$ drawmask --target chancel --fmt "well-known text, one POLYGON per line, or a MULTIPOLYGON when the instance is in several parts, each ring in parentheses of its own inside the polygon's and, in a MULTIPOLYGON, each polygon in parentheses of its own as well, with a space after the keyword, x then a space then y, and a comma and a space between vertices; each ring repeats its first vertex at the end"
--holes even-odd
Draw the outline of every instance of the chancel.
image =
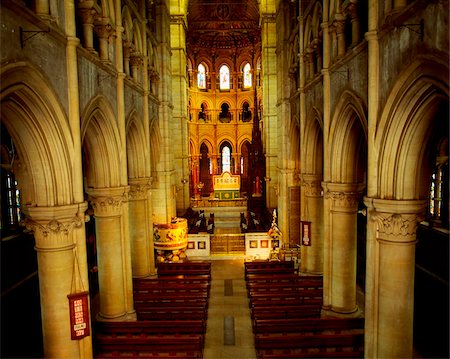
POLYGON ((348 357, 381 358, 449 358, 449 5, 447 0, 224 0, 2 0, 0 5, 1 239, 1 358, 275 358, 348 357))

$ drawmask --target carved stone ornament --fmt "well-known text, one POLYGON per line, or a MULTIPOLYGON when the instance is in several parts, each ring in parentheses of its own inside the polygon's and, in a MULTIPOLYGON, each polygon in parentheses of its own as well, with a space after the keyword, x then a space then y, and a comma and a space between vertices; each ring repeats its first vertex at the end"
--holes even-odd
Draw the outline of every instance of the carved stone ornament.
POLYGON ((399 242, 406 242, 415 241, 416 237, 416 231, 418 223, 423 219, 423 215, 415 214, 382 213, 374 211, 371 219, 377 223, 378 239, 399 242))
POLYGON ((124 193, 123 195, 106 197, 97 197, 91 198, 92 205, 94 210, 94 216, 107 216, 120 215, 122 208, 122 204, 127 201, 126 195, 124 193))
POLYGON ((358 194, 353 192, 342 192, 328 191, 326 192, 325 193, 325 198, 328 199, 332 200, 333 204, 333 207, 340 208, 356 208, 358 204, 358 194))
POLYGON ((74 216, 73 218, 68 221, 64 223, 54 219, 50 221, 45 224, 40 223, 30 218, 26 218, 22 223, 26 228, 34 232, 34 233, 42 235, 43 237, 47 237, 52 234, 58 235, 61 234, 65 235, 69 235, 73 228, 78 228, 82 226, 84 222, 84 220, 78 216, 74 216))
POLYGON ((151 188, 151 184, 130 184, 130 188, 129 197, 130 200, 143 200, 147 198, 148 192, 151 188))
POLYGON ((322 196, 322 192, 321 181, 319 180, 308 180, 303 177, 302 179, 301 177, 301 185, 303 188, 305 195, 311 197, 318 197, 322 196))

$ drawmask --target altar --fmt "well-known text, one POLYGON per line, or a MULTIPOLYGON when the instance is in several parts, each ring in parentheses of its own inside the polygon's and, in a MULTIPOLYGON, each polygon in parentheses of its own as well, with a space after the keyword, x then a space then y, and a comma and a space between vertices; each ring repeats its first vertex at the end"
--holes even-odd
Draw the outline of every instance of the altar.
POLYGON ((233 175, 229 172, 224 172, 220 175, 214 175, 213 180, 214 198, 221 200, 231 200, 240 198, 240 175, 233 175))

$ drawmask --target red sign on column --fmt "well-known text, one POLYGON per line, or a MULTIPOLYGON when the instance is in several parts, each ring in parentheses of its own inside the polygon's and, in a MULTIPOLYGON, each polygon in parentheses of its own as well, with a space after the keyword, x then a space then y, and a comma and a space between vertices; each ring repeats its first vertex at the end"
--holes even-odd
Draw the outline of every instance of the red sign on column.
POLYGON ((303 221, 302 222, 302 245, 305 246, 311 246, 311 222, 303 221))
POLYGON ((83 292, 81 293, 71 294, 67 296, 69 300, 70 315, 71 335, 71 340, 78 340, 90 335, 89 318, 88 292, 83 292))

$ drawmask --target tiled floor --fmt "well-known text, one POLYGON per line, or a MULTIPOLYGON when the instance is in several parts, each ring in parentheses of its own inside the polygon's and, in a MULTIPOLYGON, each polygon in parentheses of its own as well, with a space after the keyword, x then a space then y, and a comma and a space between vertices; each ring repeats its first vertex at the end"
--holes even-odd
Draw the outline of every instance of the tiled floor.
POLYGON ((238 359, 255 359, 256 355, 253 339, 248 302, 244 278, 244 258, 240 259, 212 259, 212 271, 211 290, 209 304, 206 336, 205 340, 204 359, 223 359, 227 358, 238 359))

